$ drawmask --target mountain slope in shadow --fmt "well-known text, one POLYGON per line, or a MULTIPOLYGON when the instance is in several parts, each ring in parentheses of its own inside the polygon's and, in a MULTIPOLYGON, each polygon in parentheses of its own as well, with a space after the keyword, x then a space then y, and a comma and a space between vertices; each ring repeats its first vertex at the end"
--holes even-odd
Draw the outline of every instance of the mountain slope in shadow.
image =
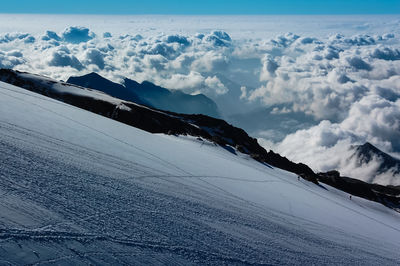
POLYGON ((219 113, 217 105, 209 98, 202 94, 194 95, 190 95, 177 90, 170 90, 156 85, 150 82, 146 81, 139 83, 133 80, 126 78, 124 80, 124 85, 115 83, 95 73, 91 73, 89 74, 77 77, 71 77, 66 81, 68 83, 105 92, 105 93, 123 100, 135 102, 159 109, 164 110, 187 114, 202 114, 214 117, 219 117, 219 113))
POLYGON ((374 161, 378 163, 379 165, 375 172, 375 175, 386 174, 390 174, 393 176, 400 176, 400 160, 382 151, 367 141, 365 144, 361 145, 353 146, 352 148, 354 152, 351 157, 356 159, 358 166, 362 167, 369 164, 374 161))

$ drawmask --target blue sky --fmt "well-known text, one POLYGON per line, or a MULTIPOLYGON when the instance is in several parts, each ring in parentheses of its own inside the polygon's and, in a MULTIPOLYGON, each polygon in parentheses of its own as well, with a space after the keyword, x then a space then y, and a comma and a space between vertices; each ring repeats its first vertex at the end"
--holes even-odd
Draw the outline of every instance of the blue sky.
POLYGON ((70 0, 66 1, 44 0, 19 0, 17 1, 2 1, 0 8, 0 13, 66 13, 89 14, 400 14, 400 0, 204 0, 200 1, 182 0, 116 0, 112 1, 108 0, 70 0))

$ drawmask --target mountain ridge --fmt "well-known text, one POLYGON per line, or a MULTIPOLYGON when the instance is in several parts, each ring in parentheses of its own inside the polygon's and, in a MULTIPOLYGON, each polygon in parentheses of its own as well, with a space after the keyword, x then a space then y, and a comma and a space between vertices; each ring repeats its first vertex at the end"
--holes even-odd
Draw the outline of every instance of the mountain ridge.
POLYGON ((367 141, 365 144, 351 147, 355 152, 351 155, 356 159, 360 166, 370 163, 373 159, 381 161, 379 167, 377 170, 377 174, 381 174, 387 172, 391 170, 393 175, 400 175, 400 160, 382 151, 367 141))
POLYGON ((125 77, 122 85, 111 81, 103 77, 96 73, 93 72, 85 75, 70 77, 67 81, 67 83, 98 90, 123 100, 131 101, 151 107, 163 110, 169 110, 175 112, 189 114, 203 114, 215 117, 219 117, 219 113, 218 108, 214 101, 202 94, 194 95, 186 94, 178 90, 174 91, 158 86, 148 81, 144 81, 140 83, 125 77), (112 91, 114 90, 118 91, 118 93, 112 91))

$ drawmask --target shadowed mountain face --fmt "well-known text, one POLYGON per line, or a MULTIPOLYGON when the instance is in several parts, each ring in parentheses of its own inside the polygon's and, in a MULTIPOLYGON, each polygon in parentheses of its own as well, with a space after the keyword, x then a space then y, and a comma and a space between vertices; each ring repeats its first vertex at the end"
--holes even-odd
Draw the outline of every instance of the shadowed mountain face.
POLYGON ((379 166, 376 172, 377 175, 386 173, 390 172, 394 176, 400 174, 400 160, 395 158, 384 152, 380 150, 368 142, 365 144, 353 147, 354 151, 352 157, 356 158, 357 162, 361 167, 372 162, 374 160, 379 162, 379 166))
POLYGON ((193 95, 186 94, 180 91, 171 91, 165 88, 156 85, 150 82, 145 81, 141 83, 125 78, 123 85, 112 82, 95 73, 91 73, 86 75, 78 77, 70 77, 67 82, 73 84, 84 87, 95 89, 106 93, 117 98, 142 104, 159 109, 188 114, 202 114, 214 117, 219 117, 219 114, 217 106, 214 102, 203 94, 193 95))
POLYGON ((140 99, 140 97, 132 91, 127 89, 121 85, 108 80, 101 76, 95 73, 91 73, 80 77, 70 77, 67 82, 73 84, 87 88, 95 89, 103 92, 111 96, 121 99, 138 103, 139 104, 143 104, 148 105, 149 103, 140 99))
POLYGON ((140 83, 130 79, 126 78, 124 80, 124 84, 127 89, 133 91, 142 99, 148 102, 153 106, 158 109, 187 114, 202 114, 214 117, 219 117, 219 112, 216 104, 209 98, 202 94, 192 95, 184 93, 178 90, 169 90, 147 81, 140 83))

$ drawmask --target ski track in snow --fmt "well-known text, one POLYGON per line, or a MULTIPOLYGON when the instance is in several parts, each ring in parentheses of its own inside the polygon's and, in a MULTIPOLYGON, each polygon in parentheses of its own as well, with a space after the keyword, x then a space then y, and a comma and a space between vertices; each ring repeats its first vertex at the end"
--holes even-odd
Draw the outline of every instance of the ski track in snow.
POLYGON ((201 144, 190 138, 151 134, 22 89, 0 82, 0 264, 141 264, 172 264, 177 265, 200 264, 227 264, 231 265, 254 264, 349 264, 374 264, 397 265, 400 260, 400 215, 381 205, 355 197, 350 201, 347 194, 329 187, 324 188, 296 178, 293 174, 261 164, 240 153, 236 156, 219 147, 201 144))

